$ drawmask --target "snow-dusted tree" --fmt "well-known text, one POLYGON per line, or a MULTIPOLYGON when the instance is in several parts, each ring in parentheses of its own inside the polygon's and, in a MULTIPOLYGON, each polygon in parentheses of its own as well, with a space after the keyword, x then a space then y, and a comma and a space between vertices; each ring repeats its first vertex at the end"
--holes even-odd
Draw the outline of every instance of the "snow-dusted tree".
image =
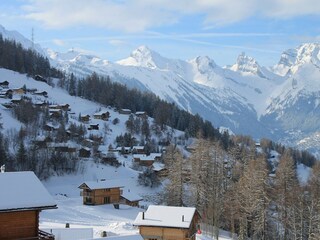
POLYGON ((183 206, 184 185, 183 182, 183 165, 184 160, 182 154, 178 148, 177 147, 177 146, 170 145, 167 149, 164 157, 164 161, 167 169, 169 170, 168 177, 169 182, 165 187, 165 202, 170 206, 183 206))
POLYGON ((307 227, 308 225, 307 234, 307 238, 310 240, 315 240, 319 238, 320 234, 320 164, 318 161, 314 166, 310 177, 309 184, 306 194, 307 194, 306 215, 307 227))
POLYGON ((192 185, 191 189, 193 202, 192 203, 197 209, 201 214, 205 210, 207 203, 208 198, 207 197, 209 190, 207 184, 208 179, 208 175, 211 170, 208 168, 211 161, 210 152, 210 142, 200 138, 194 145, 194 151, 190 157, 191 163, 191 185, 192 185))
POLYGON ((277 218, 278 224, 278 239, 291 239, 293 230, 291 221, 289 213, 293 211, 293 207, 295 203, 295 197, 298 183, 295 166, 294 162, 291 156, 289 151, 285 151, 282 155, 277 169, 276 174, 274 190, 275 201, 277 208, 278 220, 277 218))
POLYGON ((132 114, 130 114, 128 119, 125 124, 126 124, 126 128, 129 133, 133 134, 135 131, 135 126, 134 121, 135 123, 134 115, 132 114))
POLYGON ((267 208, 269 204, 269 200, 267 190, 268 189, 267 180, 268 174, 266 160, 264 157, 261 156, 255 159, 251 159, 248 163, 248 165, 236 186, 236 198, 239 213, 237 213, 239 225, 240 225, 239 236, 240 239, 246 239, 248 236, 252 239, 266 239, 265 232, 266 232, 267 216, 267 208))

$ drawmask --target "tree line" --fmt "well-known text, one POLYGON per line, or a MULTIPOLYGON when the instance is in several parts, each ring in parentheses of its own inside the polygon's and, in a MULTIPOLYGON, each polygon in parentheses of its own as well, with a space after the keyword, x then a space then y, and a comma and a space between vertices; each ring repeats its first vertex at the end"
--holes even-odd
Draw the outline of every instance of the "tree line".
POLYGON ((189 157, 184 156, 182 149, 173 145, 168 148, 164 159, 166 166, 169 171, 168 176, 169 182, 165 187, 163 200, 165 204, 176 206, 195 206, 201 215, 201 229, 218 239, 219 229, 223 229, 229 231, 240 240, 250 239, 254 240, 267 239, 319 239, 320 233, 320 163, 316 162, 313 166, 309 181, 302 185, 298 179, 296 168, 297 163, 293 157, 295 153, 288 148, 281 153, 275 174, 271 174, 268 164, 268 157, 264 152, 258 151, 255 144, 247 144, 236 137, 231 140, 233 144, 228 150, 224 150, 220 143, 206 139, 199 138, 192 153, 189 157))

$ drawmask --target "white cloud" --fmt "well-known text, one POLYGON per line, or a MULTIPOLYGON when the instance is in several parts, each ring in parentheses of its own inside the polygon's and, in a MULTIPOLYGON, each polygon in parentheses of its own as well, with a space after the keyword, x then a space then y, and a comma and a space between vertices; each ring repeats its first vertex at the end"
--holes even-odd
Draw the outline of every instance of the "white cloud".
POLYGON ((140 32, 153 27, 172 24, 178 22, 183 16, 204 15, 204 25, 220 25, 229 24, 243 20, 250 17, 259 15, 270 18, 289 18, 304 15, 320 15, 320 0, 270 0, 266 1, 256 0, 173 0, 121 0, 123 1, 111 0, 107 1, 101 0, 29 0, 23 9, 25 10, 27 18, 39 21, 49 28, 64 28, 79 25, 85 25, 132 32, 140 32))
POLYGON ((53 39, 52 42, 57 45, 60 46, 64 46, 65 44, 65 42, 63 40, 59 39, 53 39))
POLYGON ((127 44, 125 41, 117 39, 112 39, 107 42, 112 45, 117 47, 122 46, 127 44))

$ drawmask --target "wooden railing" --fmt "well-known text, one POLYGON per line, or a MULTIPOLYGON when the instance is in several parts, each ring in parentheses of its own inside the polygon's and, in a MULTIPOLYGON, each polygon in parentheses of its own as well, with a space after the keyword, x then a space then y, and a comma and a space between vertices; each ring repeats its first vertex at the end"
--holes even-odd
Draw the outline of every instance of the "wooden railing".
POLYGON ((38 231, 38 236, 36 237, 20 238, 20 240, 55 240, 55 236, 54 235, 41 230, 38 231))

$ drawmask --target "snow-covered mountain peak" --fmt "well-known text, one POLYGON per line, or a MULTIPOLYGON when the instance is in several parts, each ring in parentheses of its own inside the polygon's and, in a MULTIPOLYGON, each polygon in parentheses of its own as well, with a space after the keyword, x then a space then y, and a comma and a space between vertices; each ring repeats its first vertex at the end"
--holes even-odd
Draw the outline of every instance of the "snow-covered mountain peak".
POLYGON ((305 43, 294 49, 289 49, 283 52, 279 61, 279 62, 273 69, 276 74, 283 76, 289 76, 298 71, 298 70, 302 65, 307 64, 312 64, 318 67, 320 67, 320 44, 318 43, 305 43))
POLYGON ((121 65, 130 66, 135 66, 148 68, 155 69, 164 69, 168 68, 168 62, 169 60, 163 57, 159 54, 146 46, 140 46, 132 52, 128 58, 118 61, 117 63, 121 65))
POLYGON ((248 73, 256 75, 258 75, 261 77, 265 77, 263 73, 262 72, 261 68, 257 61, 252 57, 245 55, 245 53, 243 52, 238 56, 237 61, 234 65, 230 67, 230 69, 237 72, 248 73))
POLYGON ((296 64, 299 64, 312 63, 318 66, 320 66, 320 44, 318 43, 308 43, 301 45, 297 50, 296 64))
POLYGON ((207 56, 199 56, 194 59, 190 60, 190 63, 196 67, 199 71, 199 72, 203 74, 209 72, 213 69, 217 67, 216 63, 212 59, 207 56))

